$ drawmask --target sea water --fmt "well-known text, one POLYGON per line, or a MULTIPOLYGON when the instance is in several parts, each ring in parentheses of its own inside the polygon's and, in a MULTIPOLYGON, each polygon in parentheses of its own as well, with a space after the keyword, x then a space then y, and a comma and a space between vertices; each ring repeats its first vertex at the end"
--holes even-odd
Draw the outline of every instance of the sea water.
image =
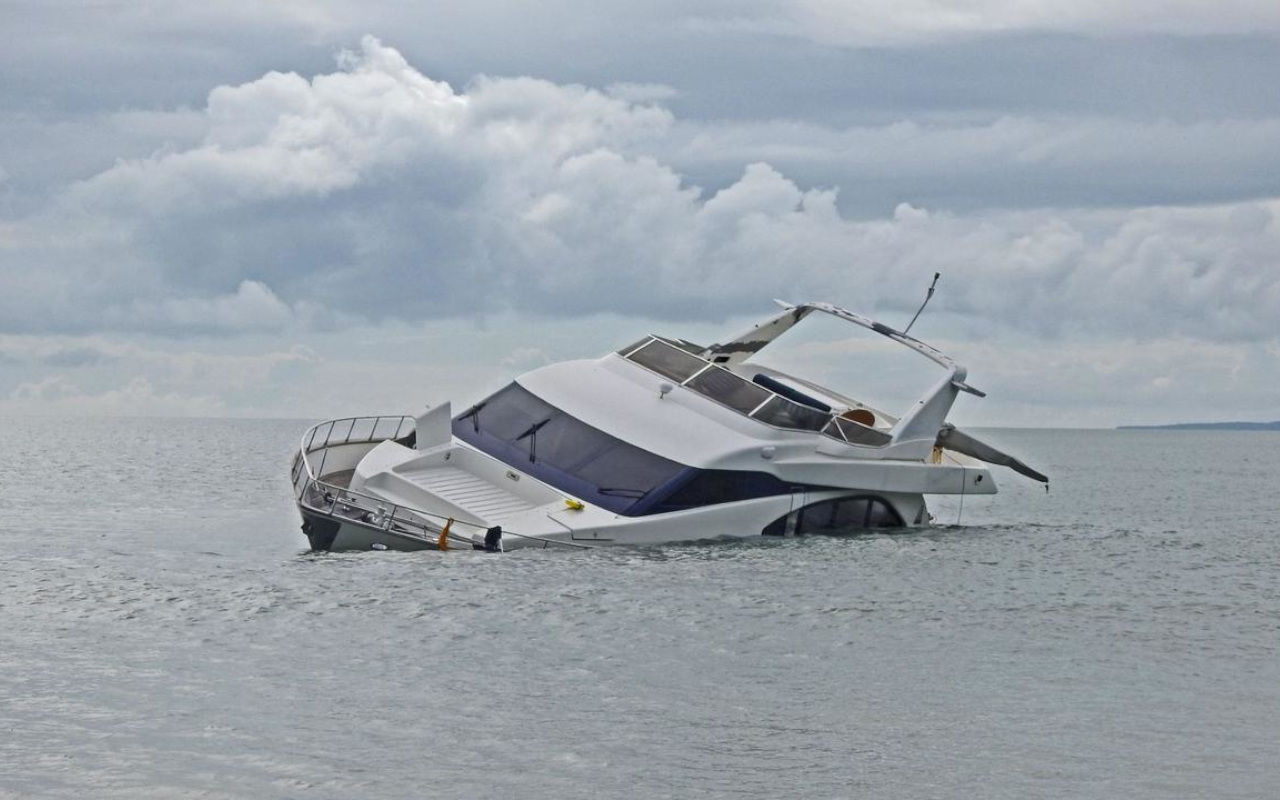
POLYGON ((1273 798, 1280 795, 1280 544, 1280 433, 1000 430, 983 434, 1053 477, 1052 492, 1000 470, 1000 495, 932 502, 938 524, 928 531, 578 551, 309 554, 289 495, 288 464, 304 421, 5 419, 0 431, 0 798, 963 798, 1273 798))

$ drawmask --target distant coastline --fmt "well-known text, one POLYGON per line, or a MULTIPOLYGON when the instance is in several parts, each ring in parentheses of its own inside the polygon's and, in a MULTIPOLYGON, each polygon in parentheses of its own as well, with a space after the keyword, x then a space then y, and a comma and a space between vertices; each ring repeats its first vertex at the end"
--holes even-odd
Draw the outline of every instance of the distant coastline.
POLYGON ((1132 425, 1118 426, 1117 430, 1206 430, 1249 431, 1280 431, 1280 420, 1270 422, 1201 422, 1181 423, 1161 425, 1132 425))

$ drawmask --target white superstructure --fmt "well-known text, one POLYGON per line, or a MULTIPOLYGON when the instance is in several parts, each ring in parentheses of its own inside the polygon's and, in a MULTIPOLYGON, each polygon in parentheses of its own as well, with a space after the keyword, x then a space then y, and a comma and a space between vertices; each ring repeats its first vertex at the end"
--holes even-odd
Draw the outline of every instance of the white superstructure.
POLYGON ((1047 478, 945 422, 958 393, 982 394, 965 383, 966 370, 942 353, 903 333, 828 303, 794 305, 737 337, 708 348, 653 335, 599 359, 564 362, 535 370, 455 416, 447 402, 417 417, 368 417, 326 422, 308 431, 294 465, 294 486, 307 535, 315 549, 422 549, 453 541, 494 548, 636 544, 881 527, 913 527, 929 523, 926 494, 993 494, 997 487, 985 463, 1002 464, 1040 481, 1047 478), (930 389, 898 417, 806 379, 771 369, 752 359, 782 334, 815 312, 869 329, 933 361, 942 373, 930 389))

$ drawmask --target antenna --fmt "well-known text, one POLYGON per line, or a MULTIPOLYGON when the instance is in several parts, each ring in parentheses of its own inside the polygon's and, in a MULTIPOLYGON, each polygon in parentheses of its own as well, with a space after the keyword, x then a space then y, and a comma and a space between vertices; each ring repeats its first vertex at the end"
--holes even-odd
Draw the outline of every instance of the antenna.
POLYGON ((932 282, 927 291, 927 296, 915 314, 910 322, 903 331, 903 336, 908 333, 933 295, 935 290, 936 285, 940 277, 940 273, 935 272, 932 282))

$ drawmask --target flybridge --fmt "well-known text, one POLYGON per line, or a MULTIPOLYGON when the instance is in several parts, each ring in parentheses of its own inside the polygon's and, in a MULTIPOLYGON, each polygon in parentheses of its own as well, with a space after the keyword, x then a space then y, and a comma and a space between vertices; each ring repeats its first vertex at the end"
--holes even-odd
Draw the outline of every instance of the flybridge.
POLYGON ((897 421, 891 433, 891 441, 896 442, 935 440, 959 392, 966 392, 982 398, 985 394, 966 383, 967 370, 945 354, 913 337, 883 324, 830 303, 814 302, 797 305, 776 301, 784 308, 783 312, 725 343, 711 346, 703 353, 716 363, 731 366, 743 363, 748 357, 757 353, 815 311, 823 313, 878 333, 931 360, 943 368, 947 373, 936 385, 897 421))
POLYGON ((966 369, 930 345, 876 321, 828 303, 784 304, 784 311, 726 342, 702 348, 687 342, 652 336, 618 352, 624 357, 758 421, 779 428, 820 432, 849 444, 877 447, 918 438, 934 441, 958 392, 964 391, 982 397, 986 394, 965 383, 966 369), (814 312, 826 314, 875 332, 933 361, 946 371, 945 377, 922 399, 899 418, 803 380, 760 367, 758 372, 745 363, 814 312))
POLYGON ((875 447, 887 445, 891 439, 890 434, 875 428, 876 412, 862 407, 839 414, 828 403, 763 372, 749 380, 720 365, 688 351, 671 340, 651 336, 619 352, 623 357, 683 386, 762 423, 783 429, 819 432, 846 443, 875 447))
POLYGON ((945 420, 960 391, 984 398, 986 394, 966 383, 967 369, 939 350, 902 331, 830 303, 814 302, 797 305, 777 301, 785 311, 722 343, 703 348, 684 341, 651 336, 619 352, 622 356, 740 413, 777 428, 819 432, 838 441, 862 447, 882 448, 915 441, 920 452, 942 448, 1006 467, 1046 485, 1049 478, 1016 459, 955 428, 945 420), (945 371, 943 376, 899 418, 799 378, 746 363, 815 311, 875 332, 931 360, 945 371))

